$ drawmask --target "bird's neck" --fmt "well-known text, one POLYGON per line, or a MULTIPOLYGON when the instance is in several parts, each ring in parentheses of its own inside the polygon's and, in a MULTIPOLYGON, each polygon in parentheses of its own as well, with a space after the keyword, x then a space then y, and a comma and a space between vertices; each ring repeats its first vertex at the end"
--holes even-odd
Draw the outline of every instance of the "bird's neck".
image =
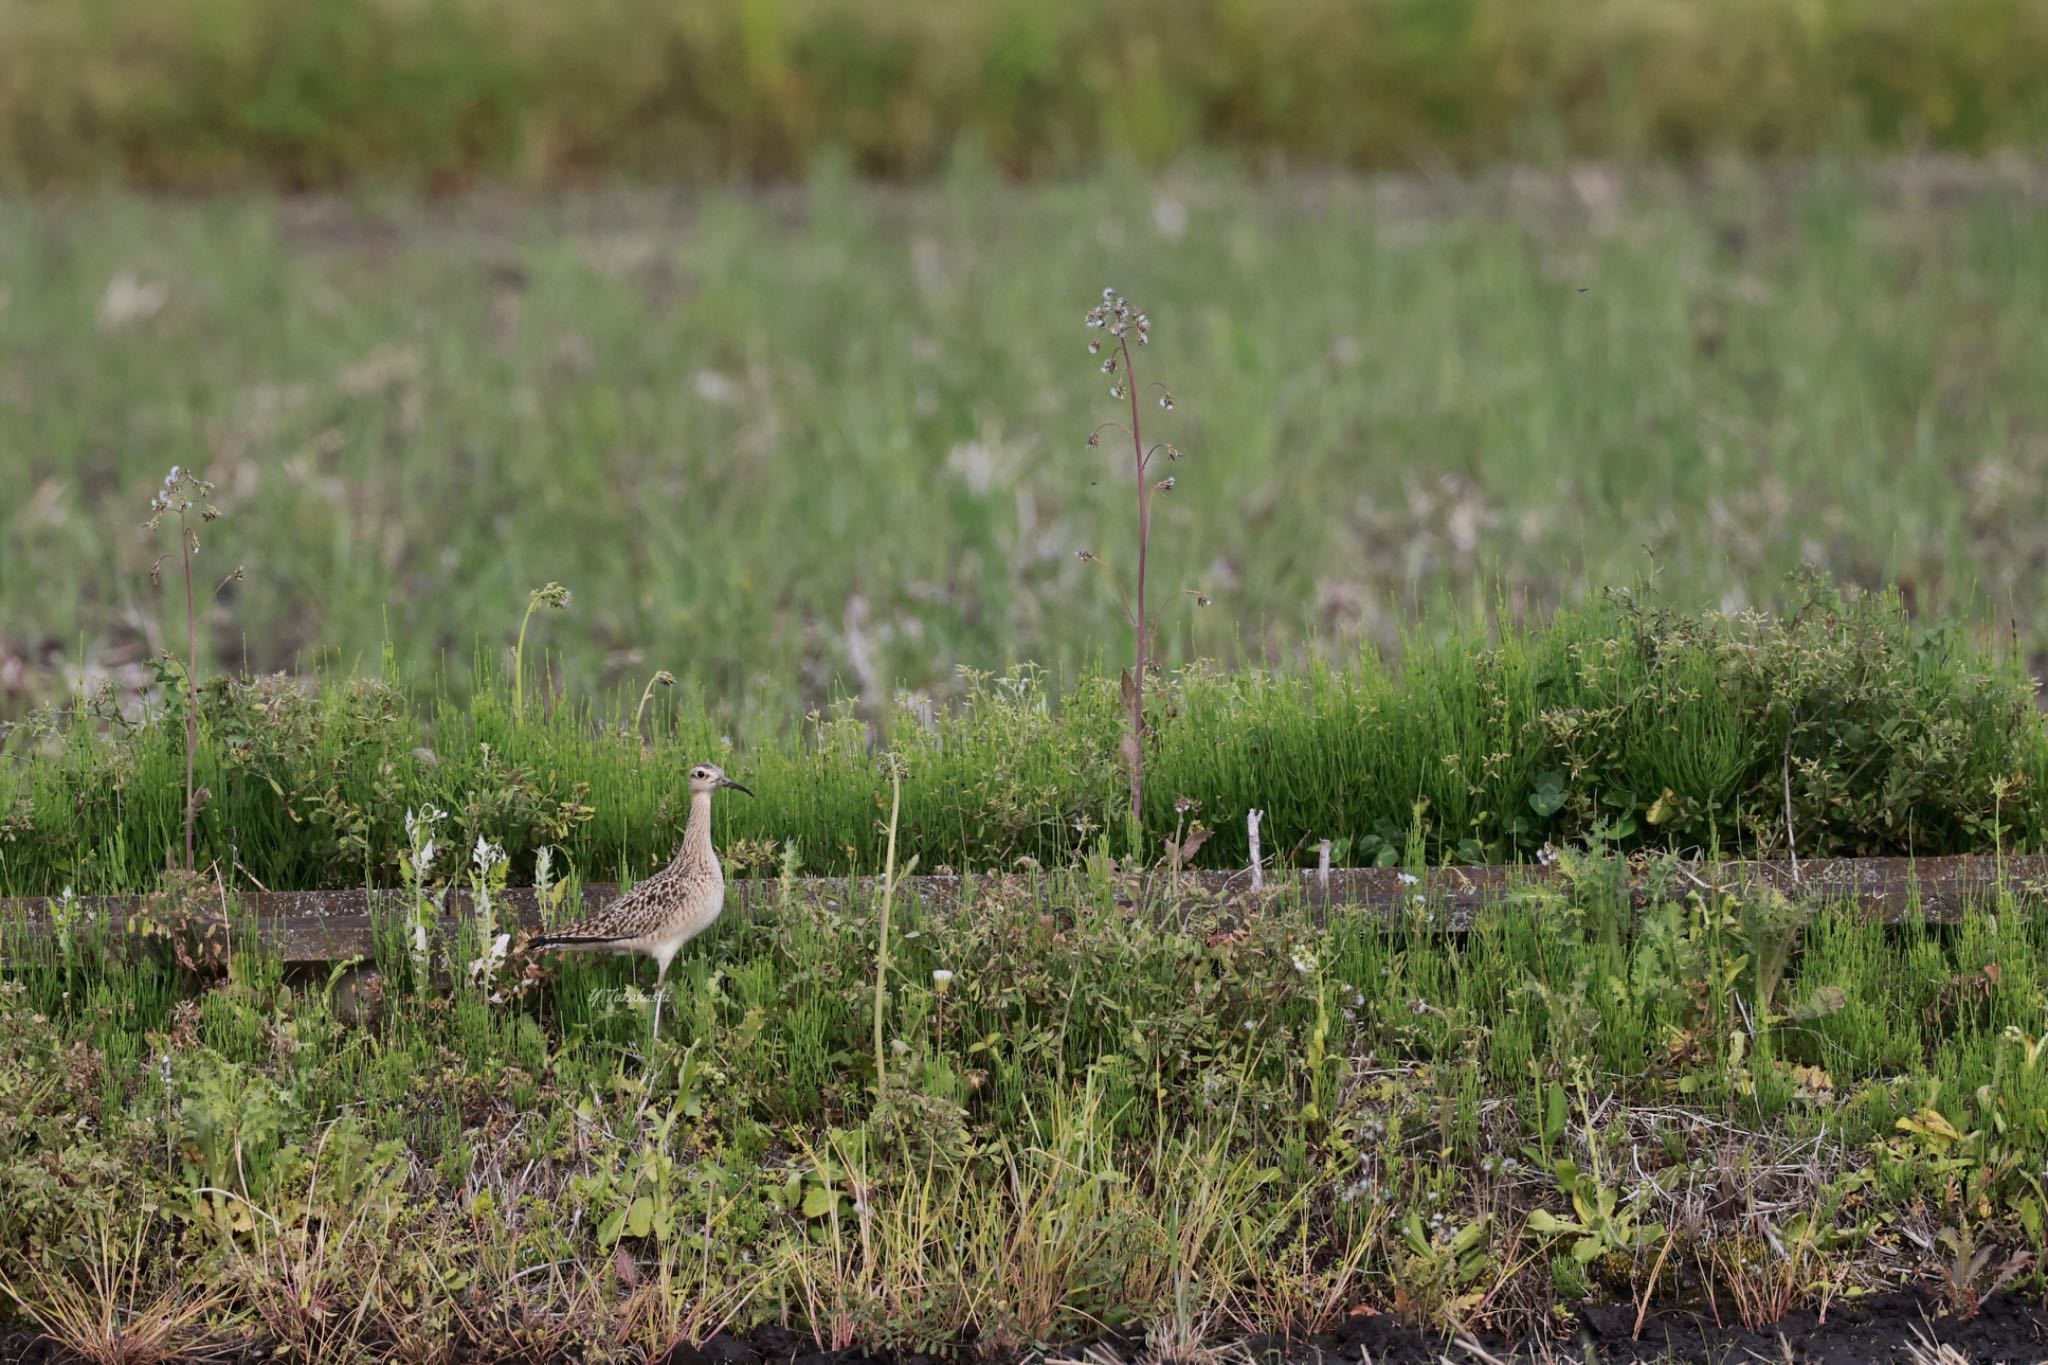
POLYGON ((711 837, 711 794, 707 792, 692 793, 690 813, 682 843, 675 860, 677 864, 688 867, 718 871, 719 865, 711 837))

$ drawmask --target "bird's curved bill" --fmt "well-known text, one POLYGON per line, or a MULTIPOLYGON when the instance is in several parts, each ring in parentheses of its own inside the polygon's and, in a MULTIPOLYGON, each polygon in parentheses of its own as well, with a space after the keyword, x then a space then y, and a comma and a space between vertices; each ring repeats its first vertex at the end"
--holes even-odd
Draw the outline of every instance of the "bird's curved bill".
POLYGON ((735 789, 751 797, 755 795, 749 788, 729 778, 723 778, 720 783, 720 787, 735 789))

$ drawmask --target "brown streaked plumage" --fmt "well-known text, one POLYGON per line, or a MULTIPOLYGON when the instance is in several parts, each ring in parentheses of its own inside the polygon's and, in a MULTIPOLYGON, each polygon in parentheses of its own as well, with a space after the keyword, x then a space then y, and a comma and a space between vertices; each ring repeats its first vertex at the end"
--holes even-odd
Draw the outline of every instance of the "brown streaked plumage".
POLYGON ((682 843, 672 862, 584 921, 533 937, 528 948, 644 955, 658 963, 654 1030, 658 1033, 662 985, 669 965, 681 947, 712 924, 722 911, 725 879, 711 839, 710 818, 713 793, 724 787, 754 795, 713 764, 699 764, 690 771, 691 809, 682 843))

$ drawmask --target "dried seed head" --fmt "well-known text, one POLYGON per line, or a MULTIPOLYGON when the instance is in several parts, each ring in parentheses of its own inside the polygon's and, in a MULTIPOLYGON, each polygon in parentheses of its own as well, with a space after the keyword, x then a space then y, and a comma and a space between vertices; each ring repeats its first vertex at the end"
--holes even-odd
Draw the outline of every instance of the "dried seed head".
POLYGON ((1170 393, 1162 393, 1158 401, 1162 410, 1168 411, 1172 411, 1175 406, 1174 399, 1170 393))
POLYGON ((1076 552, 1076 558, 1084 562, 1099 562, 1099 557, 1091 550, 1084 549, 1076 552))
POLYGON ((1100 443, 1100 430, 1089 433, 1086 444, 1090 447, 1097 447, 1100 443))

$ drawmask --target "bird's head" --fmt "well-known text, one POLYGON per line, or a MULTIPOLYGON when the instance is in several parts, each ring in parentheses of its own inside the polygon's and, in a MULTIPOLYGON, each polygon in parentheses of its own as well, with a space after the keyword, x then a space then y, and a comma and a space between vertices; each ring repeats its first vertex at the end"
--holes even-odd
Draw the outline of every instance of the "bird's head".
POLYGON ((718 766, 706 763, 694 766, 689 772, 689 789, 692 795, 707 795, 722 788, 732 788, 751 796, 755 795, 751 790, 728 777, 718 766))

